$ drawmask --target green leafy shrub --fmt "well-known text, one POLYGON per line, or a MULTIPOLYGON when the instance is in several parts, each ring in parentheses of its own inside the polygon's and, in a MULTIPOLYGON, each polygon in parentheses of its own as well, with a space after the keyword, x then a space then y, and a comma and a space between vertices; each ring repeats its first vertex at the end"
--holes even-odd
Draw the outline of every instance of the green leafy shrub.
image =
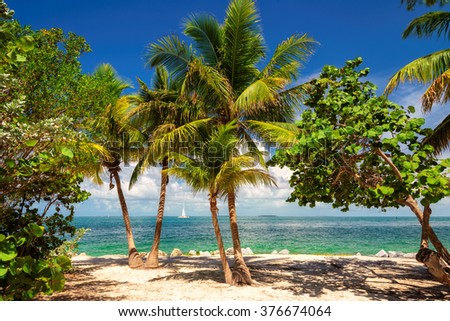
POLYGON ((59 246, 53 250, 51 252, 51 256, 59 256, 61 255, 69 257, 73 257, 74 255, 78 254, 78 248, 79 242, 84 235, 92 229, 86 228, 80 228, 76 230, 75 234, 70 240, 66 240, 59 246))
POLYGON ((71 268, 71 260, 66 256, 58 256, 46 258, 34 258, 29 255, 22 256, 33 243, 44 235, 44 227, 31 223, 22 230, 12 235, 6 236, 0 233, 0 300, 29 300, 42 293, 50 296, 53 292, 63 290, 65 282, 64 272, 71 268))

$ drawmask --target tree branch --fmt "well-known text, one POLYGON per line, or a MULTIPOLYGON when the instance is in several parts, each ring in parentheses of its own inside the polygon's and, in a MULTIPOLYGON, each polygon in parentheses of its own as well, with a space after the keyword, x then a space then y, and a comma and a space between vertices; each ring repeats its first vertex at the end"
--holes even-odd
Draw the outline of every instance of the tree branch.
POLYGON ((394 172, 394 173, 401 183, 402 181, 403 183, 403 179, 399 170, 398 169, 388 156, 379 148, 378 148, 375 150, 377 154, 378 155, 391 167, 394 172))

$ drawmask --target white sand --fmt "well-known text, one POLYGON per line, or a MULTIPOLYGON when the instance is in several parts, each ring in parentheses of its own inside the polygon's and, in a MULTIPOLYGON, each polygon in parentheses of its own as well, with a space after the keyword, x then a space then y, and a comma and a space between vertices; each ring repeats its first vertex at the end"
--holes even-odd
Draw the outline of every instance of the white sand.
POLYGON ((139 301, 198 300, 216 301, 239 300, 259 300, 263 301, 292 300, 450 300, 450 288, 432 280, 425 267, 413 259, 401 258, 387 258, 344 256, 280 255, 260 255, 246 256, 246 260, 256 284, 252 286, 238 287, 228 285, 224 283, 218 256, 206 257, 178 257, 161 259, 161 266, 157 269, 129 269, 126 257, 120 256, 106 256, 95 258, 82 255, 74 258, 74 271, 67 275, 65 292, 55 294, 49 298, 42 297, 43 300, 131 300, 139 301))

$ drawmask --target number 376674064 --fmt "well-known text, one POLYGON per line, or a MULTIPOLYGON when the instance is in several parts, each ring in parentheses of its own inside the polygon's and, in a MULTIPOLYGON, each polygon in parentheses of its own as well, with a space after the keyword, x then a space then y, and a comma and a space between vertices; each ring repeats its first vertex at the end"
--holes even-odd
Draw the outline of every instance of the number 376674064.
POLYGON ((259 314, 264 317, 265 316, 271 317, 275 316, 296 317, 294 316, 312 317, 331 316, 331 307, 329 306, 295 306, 296 305, 288 306, 276 306, 270 305, 268 306, 261 306, 259 314))

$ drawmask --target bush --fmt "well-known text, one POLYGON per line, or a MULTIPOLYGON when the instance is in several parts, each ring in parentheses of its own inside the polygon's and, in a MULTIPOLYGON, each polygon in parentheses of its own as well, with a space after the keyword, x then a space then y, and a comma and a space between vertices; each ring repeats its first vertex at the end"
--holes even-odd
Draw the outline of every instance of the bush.
POLYGON ((31 223, 20 231, 12 235, 6 236, 0 233, 0 300, 28 300, 32 299, 41 293, 49 295, 56 291, 60 291, 63 289, 65 282, 64 272, 70 270, 71 266, 71 259, 63 255, 45 258, 34 258, 29 255, 23 256, 36 240, 39 240, 44 234, 44 227, 31 223))

